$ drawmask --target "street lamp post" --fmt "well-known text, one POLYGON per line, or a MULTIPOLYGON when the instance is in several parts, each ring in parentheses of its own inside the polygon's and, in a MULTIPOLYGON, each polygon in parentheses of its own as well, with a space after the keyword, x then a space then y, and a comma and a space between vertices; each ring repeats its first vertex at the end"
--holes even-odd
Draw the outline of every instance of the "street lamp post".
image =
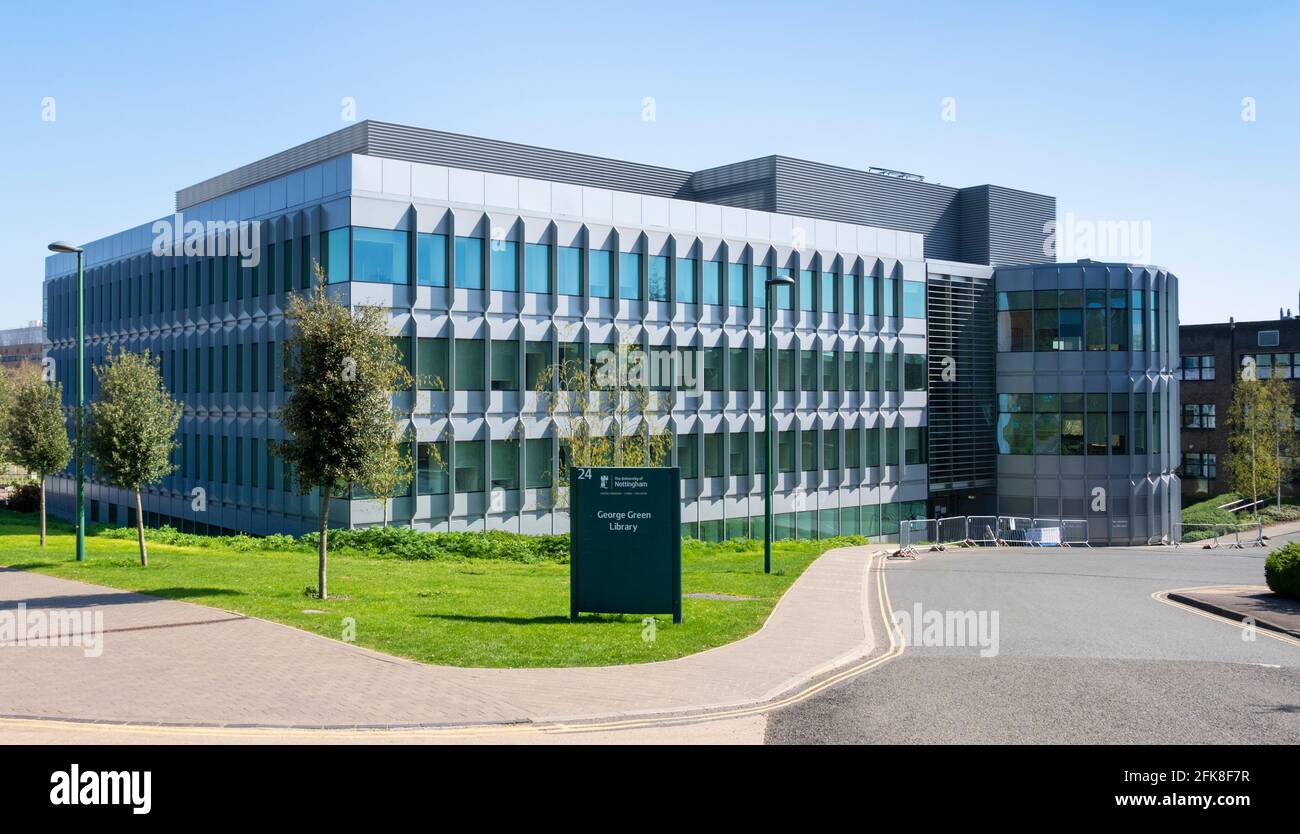
POLYGON ((772 322, 774 309, 773 288, 780 286, 792 287, 795 282, 792 276, 779 274, 767 279, 765 287, 765 434, 764 497, 764 572, 770 575, 772 563, 773 517, 772 507, 773 495, 773 467, 775 455, 773 369, 773 359, 774 351, 772 322))
POLYGON ((84 441, 83 437, 85 394, 84 269, 84 249, 63 241, 57 241, 48 245, 49 250, 58 253, 77 254, 77 331, 76 388, 77 406, 75 417, 76 522, 76 561, 85 561, 84 455, 84 441))

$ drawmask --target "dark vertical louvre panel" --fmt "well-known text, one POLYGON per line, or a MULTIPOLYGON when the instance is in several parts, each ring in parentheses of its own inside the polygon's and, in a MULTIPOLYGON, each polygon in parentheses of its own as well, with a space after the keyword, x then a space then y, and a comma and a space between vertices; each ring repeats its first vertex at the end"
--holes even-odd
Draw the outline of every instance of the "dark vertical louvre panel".
POLYGON ((996 417, 996 360, 994 286, 992 278, 975 278, 932 274, 927 282, 927 338, 929 383, 928 404, 929 476, 931 493, 993 486, 996 479, 996 454, 994 424, 996 417), (956 381, 943 382, 944 357, 952 357, 956 363, 956 381))

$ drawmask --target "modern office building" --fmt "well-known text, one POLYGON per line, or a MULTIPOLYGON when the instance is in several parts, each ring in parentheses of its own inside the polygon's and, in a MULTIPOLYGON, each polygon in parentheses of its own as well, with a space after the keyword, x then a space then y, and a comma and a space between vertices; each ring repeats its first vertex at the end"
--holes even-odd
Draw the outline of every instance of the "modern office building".
MULTIPOLYGON (((417 383, 405 394, 417 474, 409 491, 391 502, 389 521, 425 529, 566 530, 567 517, 552 506, 564 445, 535 385, 546 366, 570 360, 594 363, 611 344, 702 357, 702 386, 665 385, 653 426, 674 438, 670 461, 682 468, 685 530, 706 539, 762 534, 764 285, 770 276, 790 276, 796 285, 779 293, 775 310, 776 532, 779 536, 896 535, 900 519, 972 513, 1089 517, 1093 541, 1144 541, 1166 535, 1177 510, 1176 279, 1161 269, 1123 265, 1043 263, 1045 225, 1055 218, 1055 198, 996 186, 946 188, 897 171, 858 171, 775 155, 695 173, 391 124, 363 122, 187 188, 162 224, 256 224, 257 265, 209 249, 154 254, 158 224, 148 223, 87 245, 88 350, 96 362, 116 345, 158 354, 167 384, 185 405, 175 473, 145 495, 147 521, 203 530, 304 531, 314 527, 315 498, 298 496, 269 444, 282 435, 273 415, 285 396, 281 379, 287 295, 309 286, 317 262, 339 300, 384 306, 417 383), (192 488, 206 490, 206 511, 192 510, 192 488), (1098 485, 1111 496, 1094 510, 1090 497, 1098 485)), ((66 361, 75 350, 75 259, 57 254, 46 261, 52 354, 66 361)), ((91 481, 92 519, 125 523, 129 496, 91 481)), ((380 502, 355 494, 330 512, 339 525, 369 525, 382 520, 380 502)), ((72 483, 66 477, 53 485, 55 510, 71 507, 72 483)))
MULTIPOLYGON (((1232 400, 1234 383, 1240 378, 1242 366, 1253 360, 1258 378, 1265 379, 1275 376, 1292 379, 1300 376, 1300 347, 1300 321, 1284 311, 1277 320, 1265 321, 1184 325, 1180 327, 1182 400, 1180 413, 1183 495, 1195 502, 1227 492, 1227 487, 1220 478, 1219 468, 1228 453, 1227 432, 1223 424, 1232 400)), ((1297 482, 1282 485, 1284 495, 1296 495, 1297 482)))
POLYGON ((38 322, 33 322, 25 327, 0 330, 0 367, 7 371, 13 370, 25 365, 38 365, 44 360, 47 344, 44 327, 38 322))

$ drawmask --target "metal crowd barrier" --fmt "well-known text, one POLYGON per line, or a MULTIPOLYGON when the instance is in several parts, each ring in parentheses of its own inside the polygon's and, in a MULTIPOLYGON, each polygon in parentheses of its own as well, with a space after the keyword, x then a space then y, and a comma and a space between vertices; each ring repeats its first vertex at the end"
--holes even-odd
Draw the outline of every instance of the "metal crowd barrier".
POLYGON ((925 545, 939 550, 949 546, 1090 546, 1087 519, 1035 518, 1011 516, 951 516, 938 519, 918 519, 901 521, 899 532, 900 550, 911 550, 925 545))
POLYGON ((1262 522, 1258 520, 1247 523, 1198 523, 1176 522, 1174 547, 1199 543, 1205 549, 1215 549, 1222 548, 1243 549, 1248 546, 1266 546, 1262 522))

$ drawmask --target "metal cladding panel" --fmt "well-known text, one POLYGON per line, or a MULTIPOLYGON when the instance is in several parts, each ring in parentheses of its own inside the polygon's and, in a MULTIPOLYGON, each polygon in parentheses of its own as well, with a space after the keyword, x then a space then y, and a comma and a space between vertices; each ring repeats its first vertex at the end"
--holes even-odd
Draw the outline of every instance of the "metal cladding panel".
POLYGON ((743 208, 767 211, 776 211, 776 157, 770 156, 700 171, 693 174, 690 181, 690 199, 705 202, 743 208))
POLYGON ((197 204, 344 154, 365 152, 369 122, 361 122, 201 182, 176 192, 175 207, 178 212, 197 204))
POLYGON ((776 212, 889 228, 925 235, 925 255, 930 258, 964 261, 959 244, 960 223, 958 197, 959 189, 935 184, 893 177, 786 157, 778 156, 775 160, 776 212))
POLYGON ((961 222, 960 227, 960 246, 963 256, 962 261, 984 264, 990 264, 990 242, 989 185, 982 185, 961 189, 959 200, 961 222))
POLYGON ((395 124, 370 121, 365 154, 376 156, 516 176, 526 177, 663 197, 686 197, 692 172, 605 158, 596 156, 395 124))
POLYGON ((931 273, 927 282, 927 338, 929 389, 928 404, 929 476, 931 492, 988 487, 996 483, 997 463, 994 427, 996 396, 995 292, 992 276, 972 277, 931 273))
POLYGON ((1056 201, 1054 197, 997 186, 982 186, 987 195, 987 224, 988 258, 985 262, 992 265, 1055 261, 1055 253, 1044 252, 1045 225, 1056 220, 1056 201))

